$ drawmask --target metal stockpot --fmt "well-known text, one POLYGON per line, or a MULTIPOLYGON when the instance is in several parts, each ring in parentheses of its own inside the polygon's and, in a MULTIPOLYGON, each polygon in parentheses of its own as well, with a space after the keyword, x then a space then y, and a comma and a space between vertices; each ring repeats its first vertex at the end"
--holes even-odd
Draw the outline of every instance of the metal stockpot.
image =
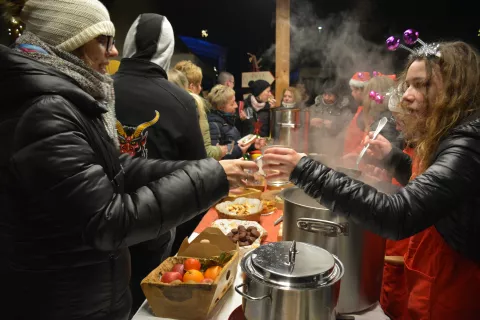
POLYGON ((294 148, 297 152, 308 153, 309 123, 309 111, 297 108, 289 108, 281 107, 279 108, 271 109, 270 119, 271 129, 271 136, 275 142, 275 144, 285 145, 294 148))
POLYGON ((323 249, 313 245, 293 242, 277 242, 264 245, 246 254, 243 258, 240 265, 243 270, 244 282, 234 288, 243 298, 242 306, 246 320, 290 320, 294 319, 311 320, 334 320, 336 316, 335 308, 337 303, 341 280, 344 270, 343 266, 339 259, 323 249))
POLYGON ((337 311, 344 314, 357 312, 367 309, 379 301, 383 272, 385 249, 385 239, 373 234, 350 222, 344 217, 334 214, 307 195, 301 189, 294 187, 282 191, 281 195, 284 200, 283 225, 283 240, 293 240, 313 244, 320 247, 337 256, 345 266, 345 272, 342 282, 339 301, 337 307, 337 311))

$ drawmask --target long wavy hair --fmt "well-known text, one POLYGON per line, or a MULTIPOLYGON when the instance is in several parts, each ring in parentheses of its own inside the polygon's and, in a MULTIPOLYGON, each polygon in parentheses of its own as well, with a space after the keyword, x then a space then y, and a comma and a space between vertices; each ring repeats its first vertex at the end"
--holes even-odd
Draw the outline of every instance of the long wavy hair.
POLYGON ((419 173, 423 172, 432 164, 434 155, 442 139, 463 120, 480 108, 480 56, 477 50, 463 42, 443 42, 438 46, 442 57, 431 56, 427 57, 421 56, 412 56, 408 61, 406 71, 416 61, 425 61, 427 76, 425 84, 426 89, 425 98, 426 109, 425 116, 415 117, 405 116, 405 136, 414 137, 410 142, 416 145, 416 156, 419 162, 419 173), (432 102, 427 99, 433 78, 441 79, 442 85, 432 102))
POLYGON ((380 113, 388 110, 388 101, 387 99, 382 103, 379 104, 371 100, 369 96, 370 91, 374 91, 383 95, 387 93, 389 89, 395 86, 394 80, 387 76, 380 75, 372 78, 368 81, 363 90, 363 98, 362 102, 363 108, 363 119, 365 123, 365 129, 370 132, 371 118, 376 119, 380 113))

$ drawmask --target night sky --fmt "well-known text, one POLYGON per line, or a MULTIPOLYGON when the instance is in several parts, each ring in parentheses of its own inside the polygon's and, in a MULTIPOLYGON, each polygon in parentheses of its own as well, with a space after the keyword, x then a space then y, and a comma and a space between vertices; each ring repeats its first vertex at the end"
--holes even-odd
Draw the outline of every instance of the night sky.
MULTIPOLYGON (((208 41, 228 48, 227 69, 237 77, 237 84, 242 71, 249 71, 250 66, 248 60, 247 51, 260 56, 268 50, 275 42, 275 0, 212 0, 204 1, 182 0, 169 1, 147 0, 128 1, 124 0, 104 0, 112 12, 112 17, 117 27, 119 40, 138 13, 150 11, 167 16, 173 26, 176 35, 181 35, 201 38, 201 30, 207 29, 209 34, 208 41)), ((422 40, 427 41, 459 39, 480 47, 478 11, 474 10, 474 2, 462 1, 432 0, 406 1, 356 0, 312 0, 314 10, 321 20, 343 12, 348 12, 360 22, 360 33, 362 37, 373 43, 383 44, 387 36, 394 34, 401 34, 405 29, 414 28, 420 32, 422 40)), ((400 70, 407 55, 397 52, 395 71, 400 70)), ((291 0, 292 9, 294 13, 297 7, 304 6, 307 0, 291 0)), ((274 65, 265 60, 264 68, 274 71, 274 65)), ((304 66, 293 63, 295 69, 309 65, 307 60, 304 66)), ((311 24, 312 29, 319 27, 311 24)))
MULTIPOLYGON (((120 50, 123 45, 123 39, 131 24, 139 13, 154 12, 167 16, 173 26, 176 35, 195 37, 201 39, 201 31, 207 28, 209 35, 207 41, 220 45, 228 49, 227 69, 235 75, 239 84, 241 71, 250 71, 247 52, 261 56, 275 44, 275 0, 175 0, 171 1, 159 0, 103 0, 110 12, 117 29, 117 43, 120 50)), ((360 24, 360 36, 373 43, 383 44, 386 37, 394 33, 401 34, 406 28, 414 28, 420 32, 422 40, 427 41, 460 39, 480 47, 480 40, 478 36, 480 25, 474 1, 459 0, 455 1, 447 0, 390 1, 386 0, 312 0, 312 9, 321 20, 343 12, 349 12, 360 24)), ((396 59, 395 72, 400 69, 406 55, 398 52, 390 54, 397 55, 396 59)), ((305 5, 306 0, 291 0, 292 12, 305 5)), ((293 72, 301 67, 308 67, 309 60, 292 62, 293 72)), ((265 69, 275 71, 273 61, 267 57, 264 64, 265 69)), ((309 26, 308 21, 301 27, 315 30, 318 26, 313 23, 309 26)), ((6 30, 3 26, 1 42, 6 43, 6 30)), ((311 41, 318 42, 319 38, 311 41)))

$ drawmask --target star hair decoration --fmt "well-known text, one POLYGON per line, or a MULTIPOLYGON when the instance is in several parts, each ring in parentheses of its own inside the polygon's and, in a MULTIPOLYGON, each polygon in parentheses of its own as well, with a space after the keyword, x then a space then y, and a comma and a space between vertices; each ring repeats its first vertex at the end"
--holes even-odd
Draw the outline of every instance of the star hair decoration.
POLYGON ((419 38, 419 32, 413 29, 407 29, 403 34, 403 40, 406 45, 400 44, 400 38, 393 36, 388 37, 386 40, 386 46, 389 51, 396 51, 399 47, 410 52, 412 56, 417 57, 442 57, 439 48, 439 44, 433 43, 426 43, 419 38), (406 46, 407 45, 412 46, 418 42, 421 46, 413 49, 406 46))

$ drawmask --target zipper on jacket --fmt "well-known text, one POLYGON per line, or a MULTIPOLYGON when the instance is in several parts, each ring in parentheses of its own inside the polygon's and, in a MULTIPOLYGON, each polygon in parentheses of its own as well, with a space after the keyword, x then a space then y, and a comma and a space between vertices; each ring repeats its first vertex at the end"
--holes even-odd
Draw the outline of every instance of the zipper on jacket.
POLYGON ((114 272, 115 268, 115 254, 110 252, 109 257, 111 273, 111 283, 112 287, 111 292, 110 314, 112 314, 114 310, 116 297, 115 282, 114 272))

